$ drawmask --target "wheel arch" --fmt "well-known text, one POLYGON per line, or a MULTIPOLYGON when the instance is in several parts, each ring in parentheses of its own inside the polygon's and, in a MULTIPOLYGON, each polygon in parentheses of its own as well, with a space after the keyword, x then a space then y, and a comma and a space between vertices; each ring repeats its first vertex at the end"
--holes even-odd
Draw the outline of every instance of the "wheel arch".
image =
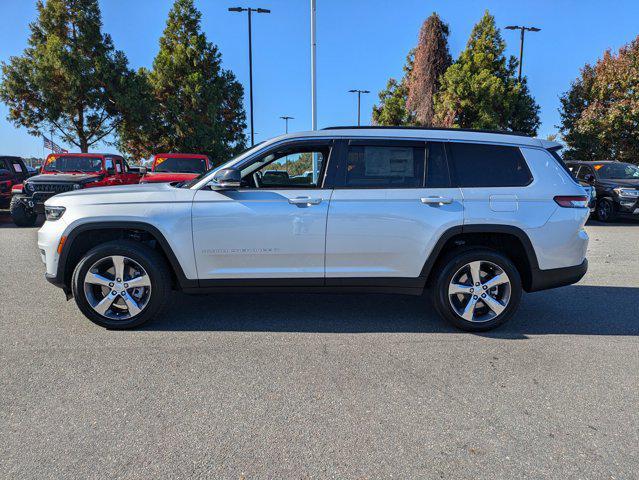
POLYGON ((69 288, 73 271, 80 259, 87 251, 105 241, 121 238, 126 238, 143 242, 155 241, 153 248, 157 249, 165 258, 172 274, 174 287, 179 289, 197 287, 198 282, 187 278, 171 246, 162 232, 156 227, 148 223, 133 221, 124 221, 102 222, 98 221, 83 223, 73 228, 68 234, 59 257, 56 277, 54 283, 62 286, 65 290, 69 288))
POLYGON ((524 290, 529 291, 533 289, 535 273, 539 270, 537 257, 531 241, 527 234, 519 227, 507 225, 475 224, 451 227, 444 232, 436 244, 424 265, 421 272, 420 277, 424 279, 426 286, 432 284, 434 272, 438 271, 438 265, 445 261, 446 257, 456 251, 473 246, 493 249, 507 255, 515 265, 520 273, 524 290))

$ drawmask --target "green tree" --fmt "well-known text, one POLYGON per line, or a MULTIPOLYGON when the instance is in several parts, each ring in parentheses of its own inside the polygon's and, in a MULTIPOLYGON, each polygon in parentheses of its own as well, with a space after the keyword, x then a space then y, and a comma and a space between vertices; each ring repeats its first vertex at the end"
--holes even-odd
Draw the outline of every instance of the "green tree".
POLYGON ((0 98, 9 108, 8 119, 17 126, 27 128, 29 133, 36 136, 48 134, 49 130, 56 130, 65 141, 78 147, 84 153, 95 143, 107 138, 127 115, 135 116, 138 103, 132 90, 135 84, 134 74, 128 69, 126 55, 115 49, 110 36, 101 32, 101 15, 97 0, 48 0, 46 4, 39 0, 37 4, 38 19, 30 25, 31 32, 27 47, 21 56, 11 57, 8 63, 2 63, 2 77, 0 87, 0 98))
POLYGON ((373 124, 384 126, 403 126, 415 124, 415 115, 408 110, 406 105, 408 94, 407 79, 413 68, 415 50, 414 49, 409 52, 403 69, 404 75, 400 82, 393 78, 388 79, 387 87, 378 94, 380 102, 379 105, 374 105, 372 114, 373 124))
POLYGON ((621 48, 617 54, 607 51, 594 67, 587 65, 582 69, 580 77, 572 83, 570 90, 561 97, 561 131, 568 148, 565 157, 588 160, 611 159, 639 163, 639 36, 629 44, 621 48))
POLYGON ((427 126, 433 125, 434 113, 434 98, 440 86, 440 79, 452 62, 448 47, 449 26, 440 19, 437 13, 433 13, 423 24, 420 31, 418 44, 414 54, 414 63, 407 80, 407 91, 406 108, 414 114, 416 123, 427 126))
POLYGON ((505 44, 497 27, 493 16, 487 10, 482 19, 474 27, 466 47, 456 62, 447 69, 442 79, 441 87, 435 98, 435 122, 440 125, 466 128, 510 130, 535 135, 539 126, 539 107, 530 95, 525 78, 520 84, 515 75, 517 60, 513 57, 507 60, 504 55, 505 44))
POLYGON ((146 121, 135 124, 125 122, 120 130, 120 144, 124 150, 139 156, 148 156, 157 151, 177 151, 209 154, 214 162, 222 162, 243 149, 245 144, 245 115, 242 102, 243 88, 231 71, 222 68, 221 55, 215 45, 208 41, 200 26, 201 14, 195 7, 192 0, 176 0, 169 14, 166 26, 160 41, 160 48, 150 72, 141 69, 138 75, 146 80, 146 84, 140 87, 148 105, 148 115, 146 121))

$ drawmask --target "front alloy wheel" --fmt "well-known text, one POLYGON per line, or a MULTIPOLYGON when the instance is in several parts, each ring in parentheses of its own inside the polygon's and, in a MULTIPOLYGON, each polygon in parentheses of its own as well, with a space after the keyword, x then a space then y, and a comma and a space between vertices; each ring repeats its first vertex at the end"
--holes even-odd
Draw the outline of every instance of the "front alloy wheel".
POLYGON ((163 307, 170 294, 171 278, 165 259, 160 252, 140 242, 127 240, 117 240, 99 245, 88 251, 75 267, 72 280, 72 290, 76 303, 84 315, 96 324, 109 328, 118 329, 132 328, 140 325, 153 318, 163 307))
POLYGON ((123 320, 132 318, 141 313, 148 304, 151 297, 151 284, 149 276, 141 265, 130 258, 119 255, 113 255, 99 260, 90 267, 84 278, 84 292, 89 305, 100 315, 112 320, 123 320))
POLYGON ((614 206, 611 200, 607 199, 603 199, 598 202, 596 211, 598 220, 602 222, 611 222, 614 218, 614 206))

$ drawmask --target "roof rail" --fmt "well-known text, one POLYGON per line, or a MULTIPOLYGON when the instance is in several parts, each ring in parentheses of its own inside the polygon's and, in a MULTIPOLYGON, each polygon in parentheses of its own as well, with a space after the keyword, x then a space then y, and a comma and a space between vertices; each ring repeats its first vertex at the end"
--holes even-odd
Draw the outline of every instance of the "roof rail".
POLYGON ((447 131, 453 131, 468 132, 497 134, 521 136, 530 138, 531 136, 524 133, 507 131, 493 130, 478 129, 456 128, 434 127, 406 126, 332 126, 322 128, 322 130, 356 129, 379 129, 398 130, 406 129, 404 130, 447 131))

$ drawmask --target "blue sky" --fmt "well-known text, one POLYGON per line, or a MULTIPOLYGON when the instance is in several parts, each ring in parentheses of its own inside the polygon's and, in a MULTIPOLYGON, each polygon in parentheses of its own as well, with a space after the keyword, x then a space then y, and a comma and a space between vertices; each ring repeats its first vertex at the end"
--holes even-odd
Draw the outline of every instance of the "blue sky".
MULTIPOLYGON (((595 62, 607 48, 616 49, 632 40, 639 32, 639 1, 504 1, 344 0, 317 0, 318 48, 318 126, 356 124, 356 97, 346 92, 353 88, 369 89, 372 93, 362 97, 362 121, 369 124, 371 108, 390 76, 400 77, 407 52, 417 43, 417 35, 422 22, 434 10, 450 25, 450 49, 454 58, 463 49, 473 26, 487 9, 495 16, 499 28, 511 24, 533 25, 542 28, 541 32, 526 35, 524 73, 528 77, 531 91, 541 108, 542 125, 539 136, 555 133, 558 120, 559 95, 566 90, 585 62, 595 62)), ((208 38, 220 48, 225 68, 231 69, 245 86, 248 98, 247 14, 227 13, 228 6, 252 6, 272 9, 271 15, 255 15, 253 23, 254 87, 256 142, 283 133, 284 125, 281 115, 295 116, 290 125, 290 131, 310 129, 310 89, 309 0, 232 0, 195 0, 202 13, 202 27, 208 38)), ((116 47, 126 53, 132 67, 150 66, 158 48, 158 39, 163 31, 172 0, 100 0, 105 30, 112 35, 116 47)), ((0 61, 7 61, 11 55, 19 55, 25 47, 29 32, 28 23, 36 18, 35 0, 2 0, 0 23, 0 61)), ((42 156, 42 139, 28 135, 25 129, 15 127, 6 120, 7 108, 0 104, 0 153, 27 156, 42 156)), ((519 39, 517 32, 502 31, 509 54, 518 55, 519 39)), ((101 150, 114 148, 99 146, 101 150)))

